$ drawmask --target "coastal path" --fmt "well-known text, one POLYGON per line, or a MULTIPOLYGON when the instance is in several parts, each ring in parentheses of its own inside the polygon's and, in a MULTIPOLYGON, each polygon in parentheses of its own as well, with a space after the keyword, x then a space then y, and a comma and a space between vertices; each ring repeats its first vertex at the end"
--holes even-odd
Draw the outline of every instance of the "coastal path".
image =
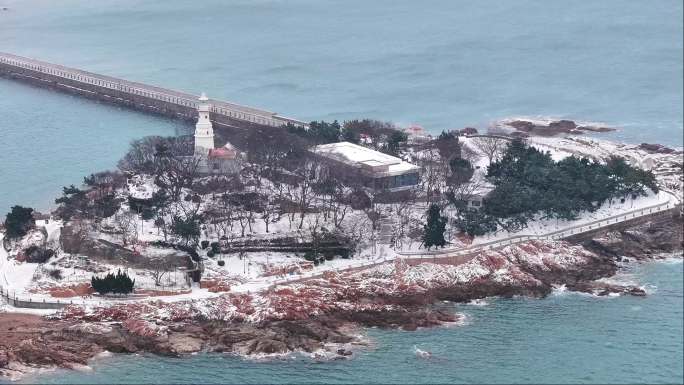
MULTIPOLYGON (((334 271, 341 273, 345 273, 361 271, 388 263, 392 263, 398 259, 410 265, 415 265, 426 262, 455 265, 460 265, 466 263, 482 252, 501 248, 533 240, 550 241, 561 240, 579 235, 603 230, 627 223, 675 210, 681 207, 681 203, 673 194, 665 193, 666 198, 663 202, 592 221, 559 229, 542 234, 530 234, 516 235, 488 242, 475 244, 465 247, 446 248, 433 250, 407 251, 397 251, 394 257, 355 264, 334 271)), ((277 286, 303 282, 312 279, 322 278, 325 273, 315 272, 307 275, 277 280, 271 283, 270 290, 277 286)))

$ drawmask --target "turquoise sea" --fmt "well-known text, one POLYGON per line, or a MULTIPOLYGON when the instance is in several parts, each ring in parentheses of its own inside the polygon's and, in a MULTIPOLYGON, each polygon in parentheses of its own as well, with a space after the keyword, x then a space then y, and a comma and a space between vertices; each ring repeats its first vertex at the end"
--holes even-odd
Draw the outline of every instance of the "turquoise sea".
POLYGON ((454 311, 467 315, 466 325, 409 332, 371 329, 366 332, 375 347, 361 352, 351 361, 315 362, 308 358, 256 362, 221 354, 202 354, 180 359, 146 356, 122 355, 96 360, 89 372, 59 371, 25 379, 25 382, 66 383, 253 383, 547 383, 681 383, 683 379, 682 342, 682 300, 682 264, 681 260, 633 265, 620 279, 641 282, 652 294, 646 298, 630 297, 598 298, 581 294, 562 292, 541 300, 520 298, 511 300, 489 299, 486 306, 452 305, 454 311), (432 359, 420 359, 414 353, 414 346, 432 353, 432 359))
MULTIPOLYGON (((419 124, 433 132, 465 126, 484 128, 499 119, 515 116, 564 118, 604 123, 621 129, 604 137, 635 143, 655 142, 682 147, 683 121, 683 5, 681 0, 629 1, 436 0, 424 1, 384 0, 212 0, 194 1, 154 0, 0 0, 0 50, 93 71, 247 104, 305 120, 372 118, 419 124)), ((542 300, 494 300, 485 307, 457 306, 470 317, 467 326, 407 332, 368 330, 377 347, 350 361, 323 363, 300 360, 257 363, 219 355, 200 355, 181 360, 123 355, 95 362, 92 373, 57 372, 29 380, 46 382, 602 382, 682 382, 682 264, 655 263, 639 265, 633 279, 658 287, 650 297, 605 299, 566 294, 542 300), (417 360, 412 353, 413 345, 435 353, 435 360, 417 360)), ((77 183, 88 173, 114 167, 132 139, 152 134, 175 135, 188 129, 187 125, 37 88, 0 78, 0 215, 17 203, 47 210, 63 185, 77 183)))

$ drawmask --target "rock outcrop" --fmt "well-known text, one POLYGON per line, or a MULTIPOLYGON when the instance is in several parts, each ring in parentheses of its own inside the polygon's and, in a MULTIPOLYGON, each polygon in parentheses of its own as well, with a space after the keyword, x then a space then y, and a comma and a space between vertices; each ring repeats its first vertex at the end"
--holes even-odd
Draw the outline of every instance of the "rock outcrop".
POLYGON ((175 356, 201 351, 228 352, 244 355, 326 351, 329 355, 342 359, 353 355, 353 346, 364 344, 356 331, 360 325, 410 330, 458 321, 462 316, 437 309, 433 304, 436 300, 465 301, 492 296, 510 297, 516 295, 541 297, 549 294, 554 287, 564 285, 568 289, 598 295, 647 295, 640 287, 619 285, 600 279, 612 276, 618 270, 618 262, 680 251, 682 246, 682 219, 662 217, 626 230, 609 232, 574 244, 565 241, 547 242, 535 241, 485 252, 460 265, 426 263, 410 266, 399 261, 359 272, 343 274, 329 273, 323 278, 253 294, 227 293, 218 297, 193 301, 128 303, 93 309, 70 307, 50 319, 16 314, 0 314, 0 375, 15 375, 34 367, 69 367, 86 364, 90 358, 102 351, 123 353, 144 352, 175 356))
POLYGON ((571 120, 561 120, 548 122, 547 124, 525 120, 513 120, 511 121, 504 121, 503 124, 520 132, 532 135, 547 136, 553 136, 563 134, 581 134, 585 132, 604 132, 613 131, 616 129, 608 127, 591 125, 579 125, 571 120))

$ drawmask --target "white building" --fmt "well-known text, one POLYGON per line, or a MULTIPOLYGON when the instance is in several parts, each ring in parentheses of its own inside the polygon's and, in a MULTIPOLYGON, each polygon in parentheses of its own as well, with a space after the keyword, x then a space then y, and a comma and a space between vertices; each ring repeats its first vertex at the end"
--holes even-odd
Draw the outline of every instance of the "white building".
POLYGON ((194 136, 195 140, 195 155, 205 155, 215 148, 214 141, 213 125, 212 125, 209 114, 210 112, 210 104, 208 103, 208 99, 204 91, 199 98, 198 115, 198 120, 196 124, 195 132, 194 136))
POLYGON ((358 145, 348 142, 339 142, 315 146, 310 151, 326 161, 338 167, 331 168, 331 172, 341 179, 358 182, 364 186, 377 190, 397 191, 415 187, 419 182, 419 174, 420 168, 399 158, 392 156, 358 145))
POLYGON ((199 168, 200 173, 213 173, 217 174, 238 172, 238 163, 239 151, 229 143, 224 146, 219 148, 215 148, 213 126, 210 119, 210 105, 206 96, 203 92, 199 98, 198 115, 198 120, 195 127, 194 140, 194 155, 201 158, 199 168))

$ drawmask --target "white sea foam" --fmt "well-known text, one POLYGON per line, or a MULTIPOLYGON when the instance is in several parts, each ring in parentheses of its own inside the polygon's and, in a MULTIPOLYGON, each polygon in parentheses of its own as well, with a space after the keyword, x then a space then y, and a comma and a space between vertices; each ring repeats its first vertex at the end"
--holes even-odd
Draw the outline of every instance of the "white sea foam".
POLYGON ((477 306, 488 306, 490 303, 485 299, 473 299, 467 303, 468 305, 477 306))
POLYGON ((432 353, 429 352, 418 348, 415 344, 413 347, 414 355, 415 353, 416 357, 424 359, 428 359, 432 357, 432 353))
POLYGON ((567 294, 568 291, 566 286, 567 285, 563 284, 559 286, 553 286, 552 291, 552 295, 555 296, 561 296, 567 294))

